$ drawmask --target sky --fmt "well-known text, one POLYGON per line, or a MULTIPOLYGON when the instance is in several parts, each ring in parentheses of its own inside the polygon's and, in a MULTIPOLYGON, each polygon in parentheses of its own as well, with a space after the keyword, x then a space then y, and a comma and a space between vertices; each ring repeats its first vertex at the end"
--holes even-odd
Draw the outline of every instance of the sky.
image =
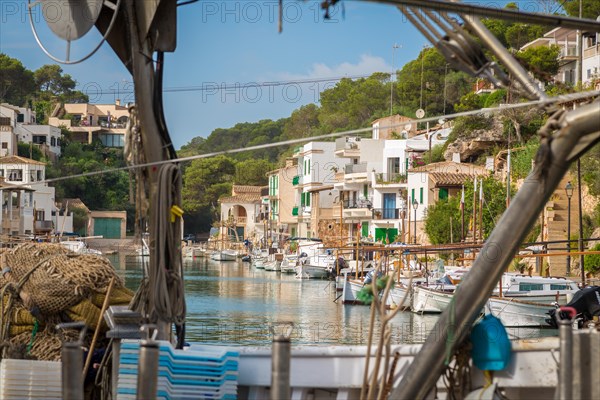
MULTIPOLYGON (((287 117, 294 110, 305 104, 318 103, 320 91, 335 85, 335 79, 370 75, 375 72, 389 72, 416 58, 427 41, 395 7, 369 2, 344 0, 343 6, 335 6, 331 11, 331 20, 325 20, 318 1, 283 0, 283 32, 278 33, 278 0, 219 1, 201 0, 178 8, 177 27, 178 42, 176 52, 165 54, 164 87, 164 108, 168 127, 176 150, 198 136, 207 137, 215 128, 227 128, 239 123, 287 117), (279 82, 271 86, 256 85, 264 82, 279 82)), ((131 76, 108 45, 104 44, 92 57, 79 64, 61 67, 77 81, 77 88, 88 94, 91 103, 134 102, 131 76)), ((31 29, 27 11, 27 2, 23 0, 0 0, 0 52, 21 60, 27 68, 34 70, 45 64, 55 63, 39 48, 31 29)), ((65 59, 67 44, 48 29, 42 17, 42 6, 50 16, 52 0, 45 0, 32 9, 34 24, 42 42, 57 58, 65 59)), ((92 50, 102 38, 94 27, 84 37, 71 43, 71 60, 77 59, 92 50)))

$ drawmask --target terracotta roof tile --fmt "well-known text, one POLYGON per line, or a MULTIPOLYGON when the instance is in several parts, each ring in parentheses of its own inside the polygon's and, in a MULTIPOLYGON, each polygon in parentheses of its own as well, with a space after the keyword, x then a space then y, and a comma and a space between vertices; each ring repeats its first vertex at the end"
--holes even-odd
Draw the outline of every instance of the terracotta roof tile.
POLYGON ((480 174, 456 173, 435 172, 428 174, 433 182, 434 182, 436 186, 459 186, 471 181, 477 176, 482 175, 480 174))
POLYGON ((433 172, 456 173, 465 173, 465 166, 468 170, 468 173, 475 174, 486 174, 487 172, 486 167, 473 164, 465 163, 458 163, 450 161, 444 161, 425 165, 410 169, 408 172, 433 172))
POLYGON ((11 155, 12 156, 8 156, 0 158, 0 164, 21 164, 42 165, 46 165, 45 163, 24 157, 11 155))

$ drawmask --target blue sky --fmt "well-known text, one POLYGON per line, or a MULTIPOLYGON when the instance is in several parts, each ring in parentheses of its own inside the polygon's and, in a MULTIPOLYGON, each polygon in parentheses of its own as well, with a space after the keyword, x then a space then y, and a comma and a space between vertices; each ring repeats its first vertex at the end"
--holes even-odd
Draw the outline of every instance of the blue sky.
MULTIPOLYGON (((393 55, 396 69, 416 57, 426 41, 395 7, 368 2, 344 1, 345 13, 339 6, 332 10, 332 20, 325 21, 318 1, 284 0, 283 33, 277 31, 277 0, 219 1, 202 0, 178 9, 178 44, 176 52, 166 54, 164 103, 167 122, 175 147, 179 148, 197 136, 205 137, 216 128, 225 128, 241 122, 283 118, 302 105, 319 100, 318 93, 336 82, 291 83, 272 87, 255 87, 252 83, 313 80, 366 75, 379 71, 391 72, 393 55), (197 87, 205 90, 181 91, 168 91, 186 87, 197 87), (394 43, 401 47, 394 51, 394 43)), ((78 89, 85 91, 93 103, 112 103, 118 98, 124 102, 133 101, 131 77, 106 43, 93 57, 80 64, 61 67, 78 81, 78 89)), ((29 25, 26 0, 1 0, 0 5, 0 51, 21 60, 27 68, 34 70, 45 64, 53 63, 37 45, 29 25)), ((53 53, 62 58, 66 52, 64 43, 47 29, 38 6, 34 16, 42 40, 53 53)), ((83 55, 99 41, 100 35, 93 28, 85 37, 72 43, 71 60, 83 55)))

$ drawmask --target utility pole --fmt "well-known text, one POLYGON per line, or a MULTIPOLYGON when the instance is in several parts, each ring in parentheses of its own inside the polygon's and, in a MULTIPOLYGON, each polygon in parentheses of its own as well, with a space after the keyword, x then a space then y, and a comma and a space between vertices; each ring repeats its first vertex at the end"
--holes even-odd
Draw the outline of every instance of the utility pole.
POLYGON ((401 47, 396 44, 395 43, 392 47, 392 72, 390 76, 390 87, 391 85, 390 94, 390 116, 394 115, 393 114, 393 91, 394 81, 393 77, 395 73, 394 66, 394 60, 395 50, 401 47))

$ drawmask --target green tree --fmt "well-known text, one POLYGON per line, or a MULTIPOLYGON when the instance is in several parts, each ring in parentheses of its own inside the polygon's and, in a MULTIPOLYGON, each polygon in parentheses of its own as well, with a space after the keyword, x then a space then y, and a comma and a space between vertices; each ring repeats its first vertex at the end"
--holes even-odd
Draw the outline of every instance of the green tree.
POLYGON ((68 102, 89 102, 88 96, 81 92, 75 90, 77 83, 69 74, 64 74, 62 68, 55 64, 49 64, 41 67, 33 73, 35 81, 39 94, 41 100, 46 100, 68 102))
MULTIPOLYGON (((450 198, 439 201, 433 205, 428 207, 427 216, 425 220, 425 230, 432 244, 444 244, 451 243, 451 239, 456 242, 460 242, 461 238, 461 224, 460 199, 450 198)), ((466 220, 469 220, 467 215, 466 220)))
POLYGON ((559 67, 558 57, 560 52, 560 46, 553 45, 548 47, 544 46, 529 48, 516 54, 517 58, 524 64, 526 68, 532 72, 536 78, 543 82, 547 83, 552 81, 554 76, 558 73, 559 67))
POLYGON ((320 108, 315 104, 311 103, 303 106, 293 111, 290 118, 285 122, 283 135, 288 139, 313 136, 319 133, 320 123, 319 118, 320 108))
MULTIPOLYGON (((600 2, 597 0, 582 0, 582 17, 595 20, 600 14, 600 2)), ((566 0, 563 5, 563 7, 567 14, 571 16, 578 17, 579 15, 579 4, 580 0, 566 0)))
POLYGON ((12 58, 3 53, 0 53, 0 102, 4 102, 18 106, 24 106, 26 102, 35 91, 35 84, 33 72, 25 68, 19 60, 12 58))
POLYGON ((248 159, 237 163, 235 167, 236 172, 235 175, 234 183, 240 185, 246 185, 259 186, 267 184, 267 173, 275 168, 273 163, 263 159, 248 159))
POLYGON ((223 156, 219 156, 211 158, 199 159, 194 160, 186 170, 183 177, 183 182, 182 197, 184 209, 187 213, 193 214, 205 209, 217 208, 219 197, 230 194, 235 171, 235 161, 229 157, 223 156))
MULTIPOLYGON (((597 273, 600 269, 600 254, 588 254, 584 256, 584 262, 585 270, 592 273, 597 273)), ((596 251, 600 251, 600 244, 596 244, 591 250, 596 251)))
MULTIPOLYGON (((454 111, 453 106, 462 96, 471 91, 474 79, 462 72, 455 71, 447 65, 446 59, 434 48, 426 48, 421 51, 418 58, 405 64, 399 74, 397 93, 399 93, 400 102, 406 108, 413 112, 422 107, 428 116, 442 115, 445 111, 449 113, 454 111)), ((414 117, 414 114, 406 116, 414 117)))
POLYGON ((38 146, 34 145, 30 143, 19 142, 17 145, 18 149, 17 150, 19 156, 29 158, 38 161, 43 161, 44 156, 38 146))
MULTIPOLYGON (((452 237, 454 241, 459 241, 461 232, 460 196, 453 196, 446 200, 442 200, 428 207, 428 211, 425 221, 425 230, 430 240, 434 244, 450 243, 450 221, 452 218, 452 237)), ((483 179, 483 193, 484 197, 483 216, 483 229, 484 237, 489 236, 506 207, 506 189, 504 183, 496 180, 492 175, 483 179)), ((465 216, 465 233, 472 225, 473 203, 473 182, 466 182, 464 186, 465 196, 464 214, 465 216)), ((476 198, 479 210, 479 186, 476 198)), ((478 180, 478 186, 482 181, 478 180)), ((479 216, 477 222, 479 225, 479 216)))

